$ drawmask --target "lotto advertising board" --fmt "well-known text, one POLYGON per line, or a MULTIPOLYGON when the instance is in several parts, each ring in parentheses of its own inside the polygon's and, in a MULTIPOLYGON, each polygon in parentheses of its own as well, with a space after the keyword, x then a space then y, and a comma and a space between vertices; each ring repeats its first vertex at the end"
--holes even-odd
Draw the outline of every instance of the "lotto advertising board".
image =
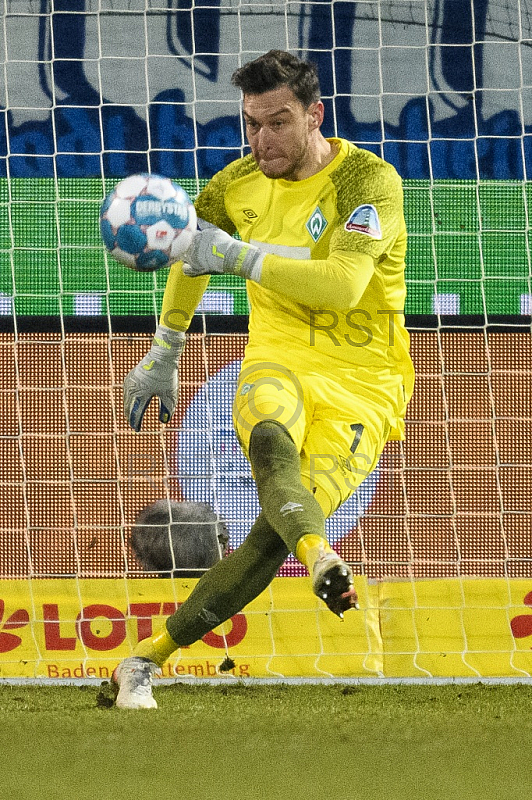
MULTIPOLYGON (((344 622, 336 618, 312 596, 309 578, 276 578, 269 589, 225 625, 206 635, 200 642, 178 651, 164 666, 161 677, 182 679, 305 678, 528 677, 532 674, 532 581, 499 579, 447 579, 369 582, 361 576, 355 581, 362 608, 345 615, 344 622), (222 670, 227 651, 234 664, 228 672, 222 670)), ((195 581, 62 579, 58 580, 0 582, 2 620, 0 634, 0 678, 89 679, 109 679, 117 662, 130 654, 137 641, 150 635, 176 607, 176 598, 185 599, 195 581)))

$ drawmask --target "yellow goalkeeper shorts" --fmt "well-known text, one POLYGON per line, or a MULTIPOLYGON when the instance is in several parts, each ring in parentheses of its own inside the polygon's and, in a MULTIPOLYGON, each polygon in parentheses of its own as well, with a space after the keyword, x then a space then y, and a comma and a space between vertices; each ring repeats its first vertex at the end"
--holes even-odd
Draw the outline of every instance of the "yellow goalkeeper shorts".
POLYGON ((326 517, 330 516, 355 490, 376 466, 388 438, 390 427, 387 411, 370 402, 368 397, 348 391, 340 384, 330 379, 312 375, 296 374, 274 363, 247 365, 241 373, 233 406, 233 419, 236 433, 245 455, 249 460, 249 443, 252 430, 260 421, 276 421, 287 429, 301 456, 301 473, 303 484, 314 493, 326 517))

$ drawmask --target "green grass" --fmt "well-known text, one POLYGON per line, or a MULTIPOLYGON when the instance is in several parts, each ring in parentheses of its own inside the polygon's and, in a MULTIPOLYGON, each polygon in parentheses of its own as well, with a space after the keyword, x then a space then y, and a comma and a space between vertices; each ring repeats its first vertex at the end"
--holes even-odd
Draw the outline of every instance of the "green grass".
POLYGON ((530 751, 532 728, 532 686, 457 686, 245 686, 241 684, 194 686, 178 685, 157 687, 158 711, 129 712, 97 707, 95 687, 0 686, 0 751, 2 755, 2 796, 14 800, 113 800, 177 798, 188 800, 422 800, 528 800, 531 792, 530 751))

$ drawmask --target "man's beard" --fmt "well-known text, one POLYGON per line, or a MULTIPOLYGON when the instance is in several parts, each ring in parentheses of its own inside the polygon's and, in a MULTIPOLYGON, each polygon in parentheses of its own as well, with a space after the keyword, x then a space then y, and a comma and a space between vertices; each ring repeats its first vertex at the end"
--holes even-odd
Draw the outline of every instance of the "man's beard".
POLYGON ((255 159, 264 175, 271 179, 297 180, 297 173, 304 165, 308 150, 308 144, 306 141, 297 157, 292 158, 291 162, 285 169, 269 171, 266 163, 266 170, 260 165, 260 160, 255 159))

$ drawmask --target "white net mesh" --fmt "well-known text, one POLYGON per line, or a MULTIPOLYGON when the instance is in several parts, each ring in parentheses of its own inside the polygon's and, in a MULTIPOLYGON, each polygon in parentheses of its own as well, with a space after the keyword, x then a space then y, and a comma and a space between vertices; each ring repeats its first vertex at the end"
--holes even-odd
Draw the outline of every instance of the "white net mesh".
MULTIPOLYGON (((148 169, 176 179, 194 196, 206 179, 244 151, 238 94, 230 87, 230 74, 242 63, 272 47, 289 49, 318 63, 326 108, 325 133, 345 136, 392 161, 405 180, 405 210, 409 231, 407 315, 417 376, 404 445, 390 445, 375 473, 329 523, 329 537, 360 577, 372 581, 404 579, 413 587, 405 614, 414 624, 415 675, 435 674, 434 662, 424 662, 423 613, 441 611, 431 595, 420 596, 416 579, 459 579, 456 659, 475 676, 487 668, 468 651, 491 652, 491 645, 468 641, 468 577, 493 578, 504 584, 494 599, 472 601, 475 608, 493 607, 503 616, 513 649, 530 634, 526 622, 513 623, 512 603, 523 604, 526 592, 510 582, 532 577, 532 489, 530 191, 532 112, 532 6, 529 0, 468 2, 409 0, 342 2, 146 2, 139 0, 5 0, 3 14, 0 151, 0 368, 2 372, 0 436, 4 501, 0 513, 0 576, 1 580, 73 578, 79 588, 84 580, 145 576, 128 543, 137 513, 157 499, 206 501, 227 523, 232 547, 242 540, 259 509, 248 466, 240 453, 230 422, 230 400, 246 337, 243 321, 248 310, 244 287, 237 279, 215 278, 203 301, 183 360, 181 401, 171 425, 163 429, 150 408, 140 435, 131 433, 122 413, 121 382, 146 350, 161 305, 165 274, 135 275, 104 256, 98 225, 99 202, 119 177, 148 169)), ((336 674, 328 637, 320 633, 308 658, 319 674, 336 674)), ((370 657, 372 606, 360 641, 362 673, 383 672, 370 657)), ((281 674, 273 618, 263 658, 272 674, 281 674)), ((280 574, 297 578, 305 572, 290 558, 280 574)), ((164 602, 181 601, 184 589, 177 587, 164 602)), ((45 618, 34 602, 35 627, 45 618)), ((15 641, 0 638, 0 652, 15 641)), ((397 670, 410 674, 397 654, 397 670)), ((272 606, 287 614, 283 599, 272 606)))

